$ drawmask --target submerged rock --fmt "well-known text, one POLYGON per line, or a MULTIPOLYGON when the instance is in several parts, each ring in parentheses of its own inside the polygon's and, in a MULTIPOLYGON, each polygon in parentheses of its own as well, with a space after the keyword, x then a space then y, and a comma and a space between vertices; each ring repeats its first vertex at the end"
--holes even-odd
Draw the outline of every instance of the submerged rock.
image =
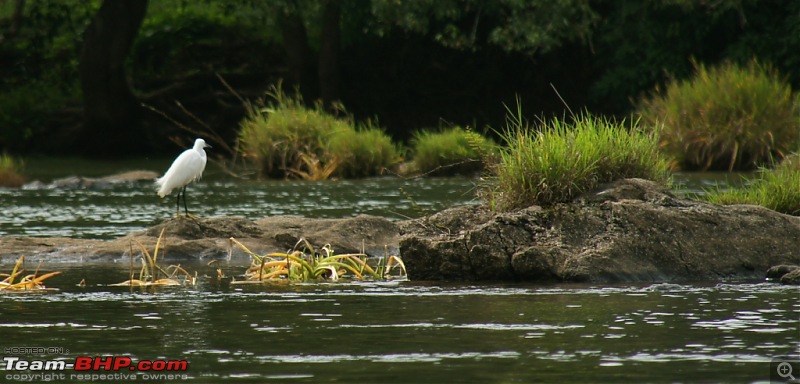
POLYGON ((416 280, 485 280, 603 282, 653 282, 745 278, 763 278, 769 266, 785 263, 800 263, 800 218, 781 214, 759 206, 722 206, 676 197, 666 189, 652 182, 639 179, 629 179, 612 183, 571 203, 546 208, 535 206, 512 212, 496 213, 474 207, 457 207, 423 218, 401 223, 400 251, 410 277, 416 280))
POLYGON ((115 185, 142 182, 152 182, 159 176, 156 172, 140 170, 129 171, 97 178, 84 177, 80 176, 71 176, 53 180, 48 185, 39 181, 34 181, 24 185, 23 189, 104 189, 109 188, 115 185))

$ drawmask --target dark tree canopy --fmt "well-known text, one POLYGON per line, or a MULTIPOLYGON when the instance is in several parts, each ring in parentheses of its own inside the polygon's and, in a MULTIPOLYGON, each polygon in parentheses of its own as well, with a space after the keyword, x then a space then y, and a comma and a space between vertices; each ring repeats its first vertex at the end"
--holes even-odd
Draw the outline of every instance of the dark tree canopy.
POLYGON ((20 152, 68 152, 97 155, 160 150, 171 142, 167 138, 187 135, 164 117, 141 107, 143 101, 184 124, 197 127, 199 119, 232 143, 245 109, 238 97, 253 100, 263 96, 270 86, 281 82, 287 90, 299 89, 308 103, 322 98, 328 105, 339 100, 357 118, 376 117, 396 139, 408 139, 416 129, 452 124, 496 127, 502 124, 506 105, 521 97, 526 115, 563 115, 565 107, 550 85, 554 85, 573 110, 585 108, 597 114, 627 115, 639 98, 671 79, 691 76, 693 60, 710 65, 727 61, 746 63, 754 58, 773 65, 797 90, 800 80, 800 2, 769 0, 666 0, 644 1, 574 0, 264 0, 145 1, 139 0, 15 0, 0 3, 0 62, 8 63, 0 83, 0 148, 20 152))

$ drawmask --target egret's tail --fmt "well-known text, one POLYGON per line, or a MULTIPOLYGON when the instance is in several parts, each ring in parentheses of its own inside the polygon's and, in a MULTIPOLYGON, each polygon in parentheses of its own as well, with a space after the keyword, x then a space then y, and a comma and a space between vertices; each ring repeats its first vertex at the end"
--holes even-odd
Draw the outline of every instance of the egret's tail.
POLYGON ((159 197, 163 198, 172 192, 172 188, 168 188, 168 186, 164 182, 164 178, 162 177, 157 179, 156 178, 155 184, 158 188, 156 193, 160 196, 159 197))

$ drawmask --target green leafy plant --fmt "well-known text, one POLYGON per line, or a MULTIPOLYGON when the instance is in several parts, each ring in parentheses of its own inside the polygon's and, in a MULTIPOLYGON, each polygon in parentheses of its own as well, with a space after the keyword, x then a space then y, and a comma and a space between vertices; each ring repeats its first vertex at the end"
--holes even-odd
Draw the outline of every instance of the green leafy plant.
POLYGON ((668 84, 663 92, 656 91, 655 95, 642 101, 638 111, 648 123, 663 124, 659 141, 660 147, 687 169, 707 169, 748 170, 781 159, 798 146, 800 135, 800 108, 789 85, 780 78, 769 66, 754 61, 744 68, 730 63, 708 69, 703 64, 695 63, 695 74, 693 78, 668 84))
POLYGON ((667 161, 659 152, 654 134, 645 132, 639 125, 639 121, 625 121, 619 122, 585 113, 573 117, 572 122, 555 119, 544 122, 538 130, 526 125, 519 109, 517 115, 509 115, 503 138, 508 147, 500 152, 500 160, 494 167, 494 174, 488 180, 484 193, 491 207, 496 210, 505 211, 521 208, 535 204, 546 205, 570 201, 582 193, 594 190, 601 184, 624 178, 643 178, 666 184, 671 183, 667 161))
POLYGON ((252 258, 251 266, 245 273, 245 280, 233 282, 235 284, 257 283, 283 280, 305 282, 310 281, 350 279, 355 280, 383 280, 397 278, 406 278, 405 266, 400 258, 396 256, 381 257, 376 265, 372 266, 368 263, 366 254, 347 254, 335 255, 331 245, 326 245, 319 249, 315 249, 306 239, 300 239, 293 249, 286 253, 272 253, 264 255, 257 255, 236 239, 230 237, 231 244, 240 248, 252 258), (392 274, 395 269, 399 272, 396 276, 392 274))
POLYGON ((440 132, 425 130, 416 133, 412 140, 413 164, 416 171, 424 174, 437 176, 463 174, 473 174, 483 170, 488 160, 494 157, 497 150, 496 143, 482 135, 471 130, 456 126, 440 132))

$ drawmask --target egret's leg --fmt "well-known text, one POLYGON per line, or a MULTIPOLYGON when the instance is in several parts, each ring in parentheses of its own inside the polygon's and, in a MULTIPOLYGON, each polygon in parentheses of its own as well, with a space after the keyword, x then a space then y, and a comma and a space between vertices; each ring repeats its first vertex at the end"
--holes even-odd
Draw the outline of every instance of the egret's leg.
POLYGON ((186 186, 183 186, 182 191, 183 189, 183 199, 185 212, 186 216, 189 216, 188 211, 186 199, 186 186))

